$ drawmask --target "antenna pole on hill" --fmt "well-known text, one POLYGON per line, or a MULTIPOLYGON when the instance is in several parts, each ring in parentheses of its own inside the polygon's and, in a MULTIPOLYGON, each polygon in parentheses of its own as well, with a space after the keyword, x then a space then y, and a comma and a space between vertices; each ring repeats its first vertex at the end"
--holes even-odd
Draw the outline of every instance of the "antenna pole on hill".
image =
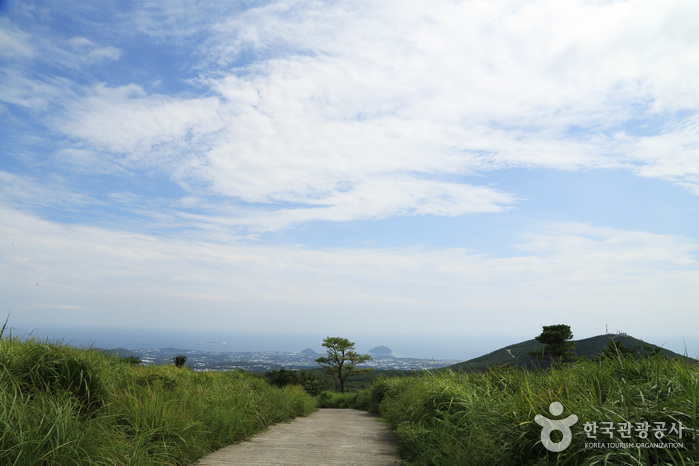
POLYGON ((608 331, 608 324, 605 324, 605 334, 606 334, 610 333, 608 331))

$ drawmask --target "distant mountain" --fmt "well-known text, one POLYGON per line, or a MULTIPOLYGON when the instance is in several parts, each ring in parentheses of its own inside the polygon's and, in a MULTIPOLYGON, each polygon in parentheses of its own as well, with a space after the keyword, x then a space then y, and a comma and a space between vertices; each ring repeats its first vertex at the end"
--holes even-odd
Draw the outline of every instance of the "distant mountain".
POLYGON ((310 348, 307 348, 303 350, 298 354, 312 356, 319 354, 317 352, 310 348))
POLYGON ((391 356, 393 351, 389 348, 385 346, 379 346, 374 348, 373 348, 368 351, 369 354, 379 356, 391 356))
POLYGON ((138 355, 132 351, 127 349, 121 348, 114 348, 112 349, 98 349, 100 352, 114 356, 125 357, 127 358, 133 356, 133 357, 137 357, 138 355))
MULTIPOLYGON (((450 369, 459 371, 464 370, 478 371, 507 364, 524 368, 533 368, 542 366, 541 362, 528 354, 532 351, 541 351, 544 345, 534 339, 504 347, 483 356, 450 366, 450 369)), ((657 348, 661 354, 675 358, 685 358, 683 356, 668 350, 624 334, 606 334, 575 341, 576 356, 592 358, 600 355, 602 350, 606 347, 609 341, 616 341, 642 355, 657 348)))

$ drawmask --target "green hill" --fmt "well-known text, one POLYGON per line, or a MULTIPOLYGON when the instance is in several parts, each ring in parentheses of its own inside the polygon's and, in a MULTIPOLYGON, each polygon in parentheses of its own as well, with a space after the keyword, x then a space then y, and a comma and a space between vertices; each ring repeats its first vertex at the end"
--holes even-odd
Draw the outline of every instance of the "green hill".
MULTIPOLYGON (((450 366, 450 369, 458 371, 481 371, 491 367, 501 366, 506 364, 522 368, 537 368, 545 365, 528 354, 532 351, 541 351, 544 345, 534 339, 507 346, 480 357, 450 366)), ((639 354, 644 355, 655 350, 666 356, 674 358, 686 358, 671 351, 625 334, 606 334, 575 341, 576 356, 590 358, 598 357, 609 341, 615 341, 639 354)))

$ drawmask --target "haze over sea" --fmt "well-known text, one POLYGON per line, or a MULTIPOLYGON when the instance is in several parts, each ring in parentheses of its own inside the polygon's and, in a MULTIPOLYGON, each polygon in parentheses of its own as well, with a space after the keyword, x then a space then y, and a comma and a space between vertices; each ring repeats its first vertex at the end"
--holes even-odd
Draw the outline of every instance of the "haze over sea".
MULTIPOLYGON (((91 346, 100 348, 151 349, 173 348, 217 352, 260 352, 264 351, 287 352, 299 352, 308 347, 321 354, 326 350, 320 345, 326 336, 343 336, 356 343, 357 350, 364 353, 377 346, 388 346, 396 357, 428 359, 447 359, 463 361, 478 357, 509 345, 534 338, 536 335, 518 337, 510 334, 464 338, 456 336, 427 335, 361 334, 355 338, 351 335, 249 333, 218 331, 189 331, 175 330, 153 331, 138 329, 104 329, 66 328, 58 326, 51 329, 31 328, 14 328, 13 332, 23 335, 31 334, 41 338, 58 339, 75 346, 91 346)), ((657 341, 644 340, 683 355, 688 348, 699 343, 696 339, 688 342, 673 340, 657 341)), ((595 335, 586 335, 575 339, 587 338, 595 335)), ((692 358, 699 355, 688 353, 692 358)))
POLYGON ((309 347, 320 354, 326 351, 320 344, 328 336, 344 336, 355 342, 358 351, 365 352, 377 346, 388 346, 396 357, 432 358, 460 360, 478 356, 498 348, 491 345, 501 342, 500 347, 513 342, 500 338, 473 338, 465 339, 457 337, 444 338, 439 336, 407 335, 402 336, 373 334, 361 335, 354 339, 352 335, 250 333, 215 331, 184 331, 180 330, 156 331, 133 329, 106 329, 64 328, 59 326, 49 329, 31 328, 14 328, 13 333, 25 335, 30 333, 40 338, 58 339, 75 346, 92 346, 100 348, 150 349, 172 348, 220 352, 271 351, 298 352, 309 347))

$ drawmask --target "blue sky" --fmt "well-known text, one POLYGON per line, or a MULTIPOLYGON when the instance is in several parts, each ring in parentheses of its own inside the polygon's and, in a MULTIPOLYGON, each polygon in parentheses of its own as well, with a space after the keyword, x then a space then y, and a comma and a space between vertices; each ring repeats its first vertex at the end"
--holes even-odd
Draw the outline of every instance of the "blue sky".
POLYGON ((699 352, 699 57, 698 4, 693 1, 449 1, 388 3, 371 1, 161 2, 102 1, 97 3, 60 0, 47 2, 2 1, 0 24, 0 295, 11 325, 21 329, 112 328, 176 331, 340 335, 372 345, 420 341, 438 356, 470 357, 539 335, 542 325, 569 323, 577 339, 619 330, 677 351, 699 352), (459 350, 454 342, 479 340, 486 346, 459 350))

